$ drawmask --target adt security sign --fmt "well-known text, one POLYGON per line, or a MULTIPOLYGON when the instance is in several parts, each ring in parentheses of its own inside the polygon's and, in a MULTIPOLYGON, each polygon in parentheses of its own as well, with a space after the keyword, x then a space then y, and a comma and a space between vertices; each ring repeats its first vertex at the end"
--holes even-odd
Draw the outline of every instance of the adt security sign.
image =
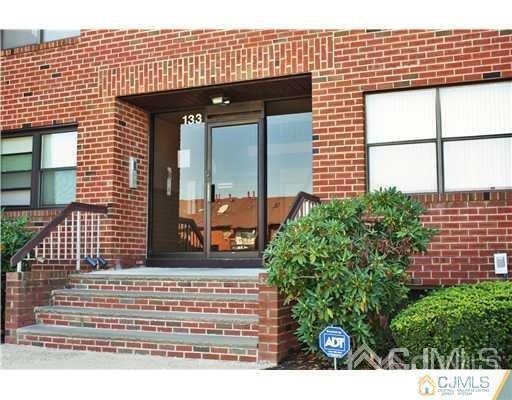
POLYGON ((329 326, 322 331, 319 336, 319 345, 321 349, 327 356, 335 359, 344 357, 350 350, 350 337, 342 328, 334 326, 329 326))

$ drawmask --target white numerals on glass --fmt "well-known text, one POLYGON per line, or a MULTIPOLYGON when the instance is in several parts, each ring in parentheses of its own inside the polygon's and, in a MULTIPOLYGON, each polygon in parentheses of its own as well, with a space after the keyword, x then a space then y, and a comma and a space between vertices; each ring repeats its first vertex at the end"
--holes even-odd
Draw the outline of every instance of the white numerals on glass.
POLYGON ((202 115, 201 113, 197 113, 195 114, 188 114, 183 116, 182 119, 182 123, 186 125, 193 124, 198 124, 203 122, 202 115))

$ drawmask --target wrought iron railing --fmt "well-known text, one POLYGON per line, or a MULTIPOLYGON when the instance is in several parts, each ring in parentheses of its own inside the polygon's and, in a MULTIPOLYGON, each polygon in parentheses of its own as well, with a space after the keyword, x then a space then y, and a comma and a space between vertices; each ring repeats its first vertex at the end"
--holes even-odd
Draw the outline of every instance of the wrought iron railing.
POLYGON ((276 233, 280 231, 288 222, 293 221, 308 215, 312 208, 321 203, 320 198, 311 194, 301 191, 297 195, 287 215, 279 227, 276 233))
POLYGON ((184 243, 184 250, 197 249, 203 249, 204 243, 203 236, 195 221, 190 218, 178 218, 178 232, 180 240, 184 243))
POLYGON ((36 261, 42 263, 49 260, 69 263, 74 262, 77 270, 80 270, 80 263, 86 257, 100 257, 100 238, 102 217, 108 212, 106 206, 72 202, 67 206, 16 253, 10 260, 11 266, 17 266, 17 271, 21 271, 23 261, 36 261))

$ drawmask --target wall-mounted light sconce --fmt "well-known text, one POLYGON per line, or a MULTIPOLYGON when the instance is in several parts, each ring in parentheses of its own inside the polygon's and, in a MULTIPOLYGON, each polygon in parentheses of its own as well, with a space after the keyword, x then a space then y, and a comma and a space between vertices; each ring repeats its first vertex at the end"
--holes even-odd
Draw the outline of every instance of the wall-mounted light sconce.
POLYGON ((137 166, 138 162, 136 158, 134 157, 129 157, 129 188, 132 189, 136 189, 137 187, 137 166))
POLYGON ((215 105, 226 105, 230 104, 230 99, 226 97, 221 94, 213 96, 210 97, 210 99, 212 104, 215 105))

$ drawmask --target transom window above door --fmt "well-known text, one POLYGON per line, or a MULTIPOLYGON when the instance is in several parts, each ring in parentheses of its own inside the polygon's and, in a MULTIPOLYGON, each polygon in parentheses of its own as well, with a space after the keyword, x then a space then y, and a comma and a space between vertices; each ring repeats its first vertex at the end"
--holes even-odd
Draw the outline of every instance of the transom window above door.
POLYGON ((368 190, 375 190, 382 187, 395 186, 404 192, 417 193, 511 189, 512 182, 512 81, 499 82, 366 94, 365 99, 367 159, 368 159, 368 190))
POLYGON ((1 141, 1 171, 2 175, 1 190, 1 207, 11 207, 34 208, 58 206, 63 206, 75 200, 76 183, 77 134, 75 129, 60 129, 11 134, 3 134, 1 141))

